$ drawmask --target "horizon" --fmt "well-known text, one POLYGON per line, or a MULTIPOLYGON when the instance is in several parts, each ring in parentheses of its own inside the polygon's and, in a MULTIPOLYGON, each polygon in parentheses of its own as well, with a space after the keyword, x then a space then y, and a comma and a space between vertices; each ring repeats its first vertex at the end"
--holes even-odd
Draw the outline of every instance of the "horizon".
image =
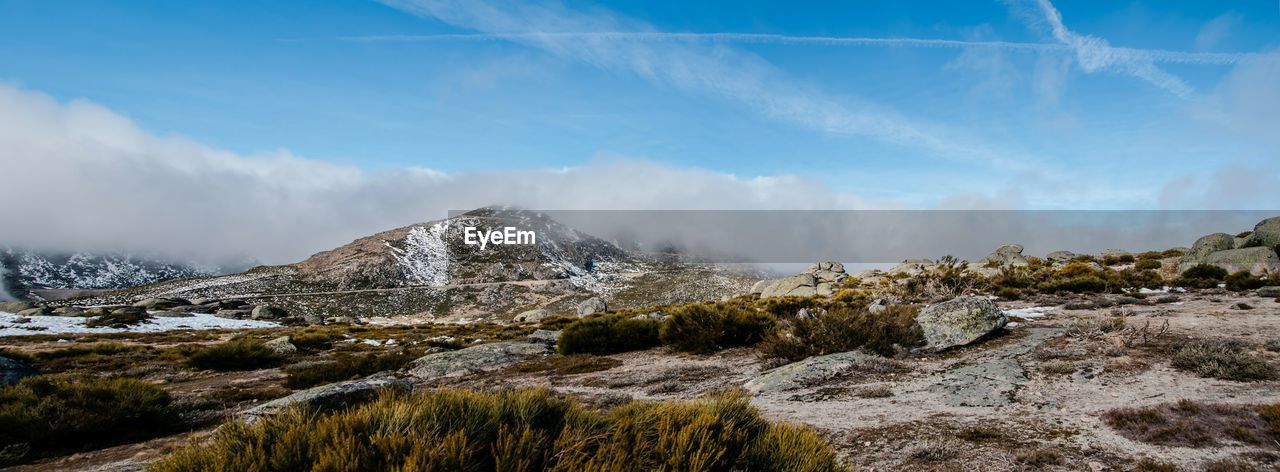
POLYGON ((0 30, 7 65, 0 73, 0 144, 11 150, 0 159, 23 176, 4 185, 4 219, 9 244, 199 252, 283 263, 382 230, 442 218, 448 209, 503 205, 553 209, 796 209, 1262 210, 1280 207, 1279 137, 1273 132, 1280 114, 1280 5, 1270 1, 1215 3, 994 1, 942 6, 910 2, 887 7, 864 2, 827 6, 645 3, 544 4, 401 0, 260 4, 174 5, 149 2, 3 2, 0 30))

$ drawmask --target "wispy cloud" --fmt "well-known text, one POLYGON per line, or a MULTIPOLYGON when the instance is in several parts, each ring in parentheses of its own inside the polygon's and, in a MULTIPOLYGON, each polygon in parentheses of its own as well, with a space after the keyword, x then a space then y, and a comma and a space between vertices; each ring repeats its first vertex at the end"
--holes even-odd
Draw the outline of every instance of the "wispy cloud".
POLYGON ((881 105, 853 97, 829 95, 790 78, 759 56, 721 44, 702 44, 686 41, 669 41, 663 45, 648 41, 619 41, 620 36, 599 33, 579 34, 584 31, 632 32, 652 38, 664 37, 649 25, 601 10, 577 11, 556 5, 500 4, 478 1, 426 0, 383 0, 383 3, 406 12, 481 33, 470 39, 500 39, 526 45, 605 70, 635 75, 660 85, 735 102, 772 118, 837 135, 858 135, 925 151, 929 156, 1015 169, 1032 169, 1037 158, 995 148, 957 130, 903 115, 881 105))
POLYGON ((1077 64, 1087 73, 1109 70, 1124 73, 1144 80, 1179 97, 1188 98, 1194 94, 1193 88, 1181 79, 1155 66, 1156 57, 1166 58, 1191 57, 1197 53, 1173 53, 1165 50, 1159 54, 1142 53, 1136 50, 1122 50, 1111 46, 1105 39, 1089 35, 1082 35, 1072 31, 1066 27, 1061 14, 1049 0, 1035 0, 1038 8, 1049 26, 1052 37, 1058 42, 1074 51, 1077 64))
MULTIPOLYGON (((481 33, 459 34, 392 35, 345 36, 337 39, 345 41, 368 42, 477 42, 552 39, 557 40, 586 40, 660 42, 685 42, 800 45, 860 47, 889 47, 955 49, 990 49, 1047 53, 1076 53, 1077 48, 1066 44, 962 40, 922 38, 814 36, 721 32, 649 32, 598 31, 594 32, 538 32, 491 34, 481 33)), ((1201 65, 1232 65, 1251 61, 1267 59, 1267 55, 1251 52, 1194 52, 1116 47, 1109 47, 1109 53, 1122 60, 1201 65)))

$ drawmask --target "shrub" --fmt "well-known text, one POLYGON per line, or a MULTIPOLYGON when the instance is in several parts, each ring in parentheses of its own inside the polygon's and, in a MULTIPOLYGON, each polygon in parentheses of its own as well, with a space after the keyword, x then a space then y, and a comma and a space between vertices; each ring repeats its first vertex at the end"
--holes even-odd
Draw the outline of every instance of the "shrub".
POLYGON ((392 353, 354 355, 347 353, 340 353, 333 356, 332 361, 290 367, 285 370, 288 376, 285 385, 292 389, 301 389, 336 382, 355 379, 379 372, 400 369, 421 354, 407 351, 391 352, 392 353))
POLYGON ((1007 300, 1016 300, 1020 299, 1022 295, 1021 291, 1017 288, 1009 287, 1001 287, 995 291, 994 295, 1007 300))
POLYGON ((1248 381, 1269 380, 1277 377, 1276 368, 1269 364, 1265 360, 1247 352, 1245 344, 1234 340, 1197 341, 1178 349, 1172 357, 1172 366, 1181 370, 1192 372, 1200 376, 1227 380, 1248 381))
POLYGON ((605 315, 581 319, 566 326, 563 330, 558 342, 559 353, 567 355, 581 353, 601 355, 652 348, 660 344, 658 334, 660 322, 653 319, 639 319, 624 315, 605 315))
POLYGON ((7 446, 8 461, 27 460, 118 443, 164 433, 172 429, 178 422, 177 415, 171 407, 169 395, 157 386, 133 379, 77 379, 62 377, 37 376, 25 378, 16 385, 0 388, 0 445, 7 446))
POLYGON ((187 364, 194 368, 227 371, 250 370, 275 367, 280 365, 286 360, 285 356, 278 354, 265 346, 261 341, 247 338, 238 338, 224 343, 195 349, 187 355, 187 364))
POLYGON ((1123 436, 1133 440, 1162 445, 1200 447, 1215 446, 1227 439, 1247 444, 1260 445, 1268 444, 1271 440, 1266 422, 1255 407, 1235 405, 1205 404, 1187 400, 1141 408, 1123 408, 1111 410, 1103 414, 1103 421, 1123 436))
POLYGON ((1123 264, 1134 263, 1135 261, 1135 256, 1128 254, 1122 254, 1124 255, 1112 256, 1108 256, 1104 257, 1103 261, 1103 265, 1107 266, 1111 266, 1123 264))
POLYGON ((761 345, 761 356, 770 363, 793 362, 813 356, 850 351, 861 348, 885 356, 895 355, 898 348, 908 348, 924 344, 923 334, 915 320, 918 309, 912 306, 894 305, 877 314, 844 308, 835 309, 813 318, 794 320, 788 329, 781 330, 769 335, 761 345))
POLYGON ((549 356, 520 363, 511 368, 517 372, 548 372, 554 375, 570 375, 601 371, 620 366, 622 362, 612 358, 581 354, 565 356, 549 356))
POLYGON ((1134 268, 1138 270, 1157 270, 1161 268, 1162 264, 1159 260, 1153 259, 1141 259, 1136 262, 1134 268))
POLYGON ((706 353, 729 347, 752 345, 762 340, 766 334, 774 328, 775 322, 770 315, 751 311, 735 305, 721 303, 717 304, 693 304, 681 306, 671 310, 670 317, 663 322, 659 334, 661 342, 677 351, 697 353, 706 353))
POLYGON ((1091 293, 1104 292, 1107 288, 1107 282, 1095 275, 1080 275, 1067 278, 1056 278, 1039 284, 1037 288, 1042 292, 1053 293, 1058 292, 1091 293))
POLYGON ((726 395, 690 402, 633 402, 605 411, 595 411, 545 390, 514 390, 492 393, 442 389, 411 395, 389 391, 370 403, 344 411, 319 415, 295 408, 249 425, 233 422, 225 424, 207 444, 188 445, 151 466, 153 471, 328 470, 693 470, 714 471, 745 470, 835 471, 847 469, 838 463, 833 449, 819 434, 805 427, 770 423, 742 396, 726 395))
POLYGON ((1239 271, 1229 275, 1224 278, 1226 289, 1238 292, 1252 290, 1259 288, 1265 285, 1266 281, 1253 275, 1247 271, 1239 271))
POLYGON ((1184 278, 1191 279, 1205 279, 1219 281, 1223 281, 1228 274, 1226 270, 1220 267, 1208 264, 1198 264, 1189 268, 1180 275, 1184 278))

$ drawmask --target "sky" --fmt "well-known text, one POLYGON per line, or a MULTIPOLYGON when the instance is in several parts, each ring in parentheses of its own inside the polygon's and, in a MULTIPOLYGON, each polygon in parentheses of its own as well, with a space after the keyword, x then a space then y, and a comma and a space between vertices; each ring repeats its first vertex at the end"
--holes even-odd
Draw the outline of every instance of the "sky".
POLYGON ((428 0, 223 1, 219 2, 0 0, 0 107, 1 231, 14 244, 234 254, 284 263, 372 232, 444 216, 444 211, 496 204, 552 209, 917 208, 1085 209, 1280 209, 1280 2, 1273 0, 1218 2, 1013 0, 864 2, 640 1, 562 3, 428 0))

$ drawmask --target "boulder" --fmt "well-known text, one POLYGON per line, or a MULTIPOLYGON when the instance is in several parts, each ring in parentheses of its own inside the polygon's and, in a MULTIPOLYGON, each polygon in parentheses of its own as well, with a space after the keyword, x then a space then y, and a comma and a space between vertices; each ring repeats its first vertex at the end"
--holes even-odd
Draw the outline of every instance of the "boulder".
POLYGON ((1240 271, 1247 271, 1255 275, 1259 275, 1280 271, 1280 258, 1271 247, 1250 247, 1249 248, 1235 249, 1215 252, 1210 254, 1204 259, 1204 263, 1213 265, 1223 268, 1229 273, 1234 273, 1240 271))
POLYGON ((880 313, 886 310, 891 304, 889 300, 885 298, 877 298, 868 305, 867 310, 869 313, 876 314, 880 313))
POLYGON ((30 309, 36 307, 33 303, 22 301, 13 301, 11 302, 0 302, 0 312, 17 313, 21 311, 30 309))
POLYGON ((28 309, 22 310, 14 314, 22 317, 41 316, 49 316, 53 314, 50 308, 41 306, 41 307, 30 308, 28 309))
POLYGON ((191 304, 187 300, 175 298, 169 298, 158 297, 154 298, 149 298, 136 302, 132 306, 149 310, 162 310, 182 305, 187 305, 191 304))
POLYGON ((815 276, 809 273, 802 273, 795 275, 773 280, 763 288, 759 295, 763 298, 785 296, 812 296, 816 293, 818 282, 815 276))
POLYGON ((271 416, 291 407, 301 405, 318 411, 331 410, 348 406, 372 399, 380 392, 388 389, 409 391, 413 388, 409 382, 396 378, 392 372, 382 372, 362 379, 333 383, 304 390, 263 404, 245 411, 236 416, 238 420, 250 424, 260 419, 271 416))
POLYGON ((1070 251, 1062 250, 1057 251, 1053 251, 1046 255, 1046 260, 1053 262, 1064 262, 1069 261, 1079 256, 1075 253, 1070 251))
POLYGON ((84 309, 83 316, 91 317, 96 316, 101 316, 110 313, 111 309, 104 307, 92 307, 84 309))
POLYGON ((581 317, 596 313, 608 311, 607 303, 602 299, 598 297, 592 297, 580 303, 577 307, 576 312, 579 317, 581 317))
POLYGON ((1247 237, 1243 243, 1243 247, 1266 247, 1275 248, 1280 245, 1280 216, 1266 219, 1258 223, 1251 234, 1247 237))
POLYGON ((817 318, 824 315, 828 312, 822 308, 802 308, 797 311, 796 318, 799 319, 810 319, 817 318))
POLYGON ((53 314, 59 316, 85 316, 84 311, 82 308, 74 306, 66 306, 53 309, 53 314))
POLYGON ((904 274, 910 276, 918 274, 936 266, 936 262, 928 259, 907 259, 888 270, 888 274, 904 274))
POLYGON ((250 313, 250 317, 255 320, 272 320, 282 318, 287 316, 287 311, 283 309, 270 305, 262 304, 254 307, 250 313))
POLYGON ((544 309, 531 309, 517 314, 514 319, 515 322, 537 322, 552 315, 551 311, 544 309))
POLYGON ((128 306, 111 309, 111 314, 118 315, 145 315, 147 311, 146 309, 140 307, 128 306))
POLYGON ((221 309, 212 314, 215 316, 221 318, 236 319, 244 319, 251 315, 250 310, 236 309, 221 309))
POLYGON ((982 297, 965 296, 924 307, 915 319, 922 329, 927 345, 925 349, 936 351, 969 344, 1006 325, 1008 320, 1004 313, 989 299, 982 297))
POLYGON ((531 343, 537 343, 547 345, 554 345, 558 343, 561 332, 557 330, 545 330, 539 329, 530 334, 526 339, 531 343))
POLYGON ((1259 288, 1256 293, 1258 297, 1276 298, 1280 298, 1280 286, 1264 286, 1266 287, 1259 288))
POLYGON ((429 354, 414 361, 407 367, 410 376, 429 381, 453 377, 459 377, 475 373, 499 369, 531 358, 551 354, 551 349, 548 345, 541 343, 510 341, 476 345, 459 350, 429 354))
POLYGON ((877 356, 854 351, 812 357, 773 369, 746 383, 743 388, 752 394, 756 394, 792 390, 812 386, 847 372, 877 356))
POLYGON ((0 387, 8 386, 16 384, 24 377, 36 375, 36 370, 24 363, 4 357, 0 357, 0 387))
POLYGON ((802 297, 821 296, 831 296, 839 285, 849 278, 842 263, 828 261, 813 264, 803 273, 778 279, 763 280, 755 284, 752 289, 752 293, 759 293, 761 298, 785 296, 798 296, 802 297))
POLYGON ((1019 267, 1029 265, 1028 261, 1022 254, 1024 247, 1018 244, 1006 244, 998 247, 990 254, 983 259, 976 263, 988 267, 1019 267))
POLYGON ((328 317, 324 319, 324 324, 334 324, 357 325, 362 324, 358 318, 350 316, 337 316, 335 317, 328 317))
POLYGON ((1200 238, 1194 243, 1191 249, 1184 254, 1179 263, 1177 269, 1179 273, 1183 272, 1191 267, 1205 262, 1205 260, 1211 253, 1222 251, 1235 249, 1234 236, 1224 233, 1215 233, 1200 238))
POLYGON ((298 352, 297 347, 293 344, 290 336, 282 336, 268 341, 264 343, 264 346, 273 352, 284 355, 294 354, 298 352))
POLYGON ((152 312, 150 315, 157 318, 190 318, 195 316, 194 314, 185 312, 177 311, 159 311, 157 312, 152 312))
POLYGON ((760 294, 774 281, 770 279, 764 279, 754 283, 750 290, 750 293, 756 294, 760 294))

